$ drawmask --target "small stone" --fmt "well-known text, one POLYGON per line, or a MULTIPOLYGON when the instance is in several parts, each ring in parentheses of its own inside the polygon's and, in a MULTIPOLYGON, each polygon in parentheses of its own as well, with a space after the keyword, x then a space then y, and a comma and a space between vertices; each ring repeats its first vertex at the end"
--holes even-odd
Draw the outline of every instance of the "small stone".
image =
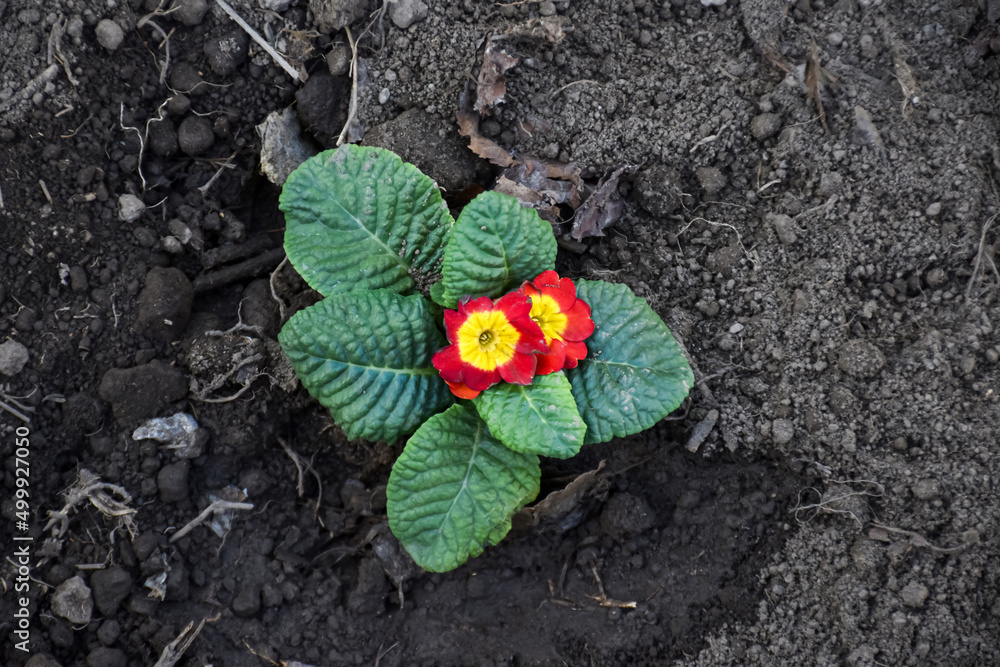
POLYGON ((214 73, 220 76, 229 76, 246 60, 248 54, 249 38, 243 30, 233 30, 221 36, 206 41, 204 45, 204 51, 209 65, 214 73))
POLYGON ((790 216, 782 214, 767 214, 766 219, 774 228, 780 242, 784 245, 792 245, 798 241, 793 220, 790 216))
POLYGON ((538 11, 541 16, 551 16, 555 15, 557 11, 554 2, 551 0, 543 0, 538 6, 538 11))
POLYGON ((194 296, 194 291, 191 283, 180 269, 155 267, 147 274, 144 286, 138 297, 138 311, 135 326, 136 331, 152 339, 168 343, 179 339, 187 325, 189 320, 194 296))
POLYGON ((123 40, 124 33, 121 27, 115 22, 109 19, 103 19, 96 25, 95 32, 98 43, 103 47, 109 51, 115 52, 123 40))
POLYGON ((123 194, 118 197, 119 212, 118 215, 119 219, 125 222, 133 222, 141 216, 146 207, 142 199, 135 195, 131 194, 123 194))
POLYGON ((837 365, 844 372, 853 377, 864 379, 872 378, 880 371, 885 364, 885 358, 881 351, 873 345, 865 341, 855 339, 847 342, 840 348, 837 365))
POLYGON ((187 117, 181 123, 177 135, 178 144, 182 152, 190 156, 198 156, 208 150, 213 144, 215 139, 211 122, 206 118, 192 115, 187 117))
POLYGON ((818 191, 820 196, 829 197, 840 192, 843 184, 843 178, 841 174, 837 172, 826 172, 821 175, 819 187, 818 191))
POLYGON ((94 603, 91 594, 91 590, 79 576, 74 576, 59 585, 53 594, 51 602, 52 609, 55 614, 67 620, 74 625, 85 625, 91 621, 94 603))
POLYGON ((331 75, 335 76, 341 76, 346 74, 350 66, 351 58, 350 48, 346 43, 340 42, 336 42, 331 45, 331 48, 326 57, 327 65, 331 75))
POLYGON ((763 141, 777 134, 781 128, 781 118, 778 114, 772 113, 762 113, 752 118, 750 126, 751 132, 758 141, 763 141))
POLYGON ((900 594, 904 605, 913 608, 921 608, 929 594, 929 589, 921 583, 914 581, 910 581, 902 590, 900 594))
POLYGON ((186 26, 195 26, 201 23, 207 11, 208 7, 207 0, 174 0, 169 13, 171 17, 186 26))
MULTIPOLYGON (((319 31, 324 34, 330 34, 350 25, 364 17, 366 4, 363 0, 309 0, 309 8, 312 12, 319 31)), ((390 19, 392 14, 394 4, 389 5, 390 19)))
POLYGON ((259 3, 262 9, 279 13, 286 11, 291 4, 291 0, 258 0, 259 3))
POLYGON ((181 412, 169 417, 148 420, 133 432, 132 436, 133 440, 153 439, 165 444, 167 449, 172 450, 179 458, 192 459, 197 458, 203 454, 209 435, 208 431, 200 428, 194 417, 186 413, 181 412))
POLYGON ((60 663, 52 657, 46 654, 36 654, 29 658, 23 667, 62 667, 60 663))
POLYGON ((730 334, 736 334, 741 332, 745 328, 743 324, 736 322, 729 329, 730 334))
POLYGON ((915 483, 912 488, 913 493, 917 498, 925 501, 934 499, 940 496, 941 490, 941 486, 939 481, 934 479, 922 479, 915 483))
POLYGON ((14 376, 21 372, 29 360, 29 352, 26 346, 19 342, 14 340, 8 340, 0 345, 0 373, 7 376, 14 376))
POLYGON ((389 87, 385 87, 381 89, 379 94, 378 101, 380 105, 384 105, 388 102, 391 93, 389 87))
POLYGON ((725 187, 727 180, 719 168, 711 167, 702 167, 696 170, 696 178, 707 196, 713 196, 717 194, 725 187))
POLYGON ((171 120, 165 118, 165 120, 148 124, 148 134, 147 132, 149 150, 155 155, 162 157, 168 157, 177 153, 179 147, 177 132, 171 120))
POLYGON ((231 605, 234 615, 241 617, 249 617, 254 615, 260 610, 260 593, 259 588, 248 581, 244 581, 241 586, 231 605))
POLYGON ((87 657, 87 663, 88 667, 127 667, 128 663, 127 657, 122 650, 103 646, 101 646, 91 651, 87 657))
POLYGON ((131 425, 140 420, 154 416, 169 404, 184 398, 188 391, 188 384, 183 373, 179 368, 154 360, 147 364, 126 369, 111 369, 104 374, 99 389, 100 397, 111 404, 116 420, 123 425, 131 425))
POLYGON ((112 616, 117 613, 120 603, 126 599, 132 590, 132 580, 129 574, 123 569, 119 567, 112 567, 107 569, 94 572, 91 578, 94 602, 101 614, 107 617, 112 616))
POLYGON ((72 290, 76 293, 81 294, 89 291, 89 281, 85 269, 79 265, 70 266, 70 285, 72 290))
POLYGON ((834 32, 827 35, 827 40, 830 45, 835 47, 839 46, 843 43, 844 39, 844 35, 838 32, 834 32))
POLYGON ((97 634, 99 640, 104 646, 109 646, 118 641, 122 631, 120 623, 114 619, 106 619, 98 629, 97 634))
POLYGON ((399 0, 389 5, 389 16, 393 23, 401 29, 407 29, 412 25, 427 18, 428 14, 428 5, 422 0, 399 0))
POLYGON ((157 483, 162 501, 170 503, 183 501, 187 499, 189 494, 188 487, 188 461, 169 464, 161 468, 157 476, 157 483))
POLYGON ((930 270, 926 276, 927 285, 935 289, 944 285, 947 281, 947 273, 942 269, 937 267, 930 270))
POLYGON ((927 216, 935 217, 941 213, 942 207, 941 202, 935 202, 930 204, 927 208, 925 212, 927 216))
POLYGON ((772 436, 776 445, 784 445, 791 441, 794 435, 794 423, 789 419, 775 419, 772 424, 772 436))

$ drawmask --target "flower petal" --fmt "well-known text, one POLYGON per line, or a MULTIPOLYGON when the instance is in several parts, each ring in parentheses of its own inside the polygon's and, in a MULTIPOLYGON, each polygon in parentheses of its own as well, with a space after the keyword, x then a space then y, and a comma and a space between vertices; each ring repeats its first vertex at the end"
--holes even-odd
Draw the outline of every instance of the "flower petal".
POLYGON ((530 384, 535 374, 537 356, 533 354, 515 354, 505 365, 498 367, 499 375, 506 381, 513 384, 526 385, 530 384))
POLYGON ((462 382, 450 382, 446 381, 451 391, 456 397, 470 400, 476 398, 481 392, 470 388, 462 382))
POLYGON ((533 283, 535 287, 539 289, 541 293, 552 298, 558 305, 561 312, 566 312, 571 308, 577 300, 575 284, 568 278, 559 279, 556 273, 547 271, 540 275, 533 283), (548 279, 542 282, 543 275, 548 279))
MULTIPOLYGON (((462 380, 470 389, 478 391, 483 391, 500 382, 502 378, 501 367, 491 370, 485 370, 477 368, 470 364, 465 364, 462 373, 462 380)), ((514 355, 515 358, 522 355, 514 355)))
POLYGON ((457 310, 445 309, 443 315, 447 338, 450 343, 458 343, 458 331, 462 324, 468 319, 468 315, 462 313, 457 310))
POLYGON ((537 355, 536 370, 536 375, 546 375, 563 369, 566 359, 566 345, 563 341, 553 340, 549 347, 550 351, 546 354, 537 355))
POLYGON ((529 317, 522 317, 509 323, 519 332, 520 336, 515 348, 516 352, 524 354, 531 354, 537 352, 545 353, 548 349, 544 335, 540 327, 536 321, 529 317))
POLYGON ((502 311, 508 320, 512 322, 516 320, 529 315, 531 308, 531 301, 525 294, 515 291, 507 294, 496 301, 493 305, 493 309, 502 311))
POLYGON ((569 341, 582 341, 591 335, 595 328, 594 322, 591 318, 591 310, 588 304, 578 298, 571 308, 565 312, 567 319, 566 326, 562 333, 562 337, 569 341))
POLYGON ((584 359, 587 355, 588 352, 586 343, 582 342, 566 342, 566 358, 564 368, 575 368, 578 364, 578 360, 584 359))
POLYGON ((457 345, 450 345, 435 353, 432 359, 432 364, 439 372, 442 378, 447 382, 458 382, 462 381, 464 363, 461 359, 457 345))

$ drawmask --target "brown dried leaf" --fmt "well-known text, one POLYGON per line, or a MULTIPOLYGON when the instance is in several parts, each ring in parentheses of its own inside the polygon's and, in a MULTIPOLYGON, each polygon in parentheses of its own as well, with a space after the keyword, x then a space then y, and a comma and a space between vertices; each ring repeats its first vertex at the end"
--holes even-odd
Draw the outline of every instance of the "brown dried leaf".
POLYGON ((878 130, 873 121, 869 113, 861 105, 856 105, 854 109, 856 127, 860 137, 866 144, 874 148, 881 154, 886 153, 886 148, 878 130))
POLYGON ((489 115, 495 105, 502 102, 506 91, 506 80, 505 73, 518 63, 518 59, 497 48, 492 38, 486 38, 486 45, 483 55, 483 61, 477 81, 477 99, 473 108, 482 116, 489 115))
POLYGON ((472 108, 472 94, 470 85, 467 81, 465 88, 460 96, 459 105, 456 115, 460 134, 470 138, 470 149, 477 155, 501 167, 508 167, 514 164, 515 160, 510 153, 505 150, 495 142, 482 136, 479 132, 479 116, 472 108))
POLYGON ((580 474, 563 489, 548 494, 544 499, 533 506, 524 508, 520 513, 521 517, 527 519, 528 525, 537 525, 544 518, 558 519, 567 515, 575 509, 581 501, 601 480, 598 474, 605 466, 605 461, 601 460, 597 469, 580 474))
POLYGON ((567 17, 558 15, 532 19, 511 27, 505 34, 512 37, 534 40, 547 41, 553 44, 557 44, 567 35, 563 27, 568 21, 567 17))
POLYGON ((823 70, 819 60, 819 48, 813 40, 805 66, 804 80, 808 98, 813 100, 817 107, 822 125, 826 134, 830 133, 822 100, 822 96, 825 80, 830 76, 823 70))
POLYGON ((618 220, 623 213, 625 204, 620 198, 617 188, 620 175, 626 171, 632 172, 637 168, 633 166, 624 166, 618 168, 609 176, 601 180, 593 193, 582 205, 577 211, 571 235, 577 242, 588 236, 604 236, 603 230, 618 220))
POLYGON ((579 189, 582 185, 579 168, 574 164, 564 164, 543 161, 532 157, 523 157, 522 161, 507 169, 498 180, 495 190, 516 197, 522 205, 535 208, 543 218, 551 222, 560 222, 558 205, 567 204, 575 209, 580 206, 581 201, 579 189))

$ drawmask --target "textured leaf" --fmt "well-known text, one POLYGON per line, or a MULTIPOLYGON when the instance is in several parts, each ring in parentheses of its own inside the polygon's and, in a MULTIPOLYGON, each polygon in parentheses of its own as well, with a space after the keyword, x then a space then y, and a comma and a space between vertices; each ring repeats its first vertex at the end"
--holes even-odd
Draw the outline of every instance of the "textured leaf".
POLYGON ((568 381, 562 371, 534 378, 531 385, 499 384, 480 394, 473 402, 489 428, 491 434, 515 451, 565 459, 577 454, 584 442, 586 427, 579 413, 568 381))
POLYGON ((550 224, 542 220, 535 210, 522 207, 516 198, 494 192, 485 192, 478 196, 464 208, 458 219, 444 255, 442 282, 444 289, 441 304, 453 309, 463 295, 498 297, 526 280, 532 280, 543 271, 553 269, 557 245, 550 224))
POLYGON ((597 443, 639 432, 652 426, 679 406, 694 384, 692 371, 680 347, 660 318, 643 299, 637 298, 626 285, 581 280, 577 284, 577 296, 590 304, 596 328, 592 336, 587 339, 588 355, 577 367, 566 371, 581 415, 587 426, 585 444, 597 443))
POLYGON ((402 296, 387 290, 374 290, 334 295, 294 315, 279 333, 279 342, 305 388, 329 409, 335 421, 349 437, 391 442, 415 430, 421 423, 454 402, 450 390, 430 363, 433 353, 446 343, 436 326, 429 303, 421 296, 402 296))
POLYGON ((512 515, 539 492, 540 469, 537 456, 513 452, 492 436, 472 405, 453 405, 446 411, 430 418, 409 440, 393 468, 387 488, 389 526, 417 564, 430 571, 442 572, 454 569, 506 535, 512 515))
POLYGON ((344 145, 334 151, 325 151, 303 163, 287 179, 279 202, 286 219, 285 247, 289 260, 309 285, 324 295, 355 290, 384 288, 402 292, 415 284, 408 272, 412 269, 427 273, 437 272, 453 221, 433 181, 391 152, 378 148, 344 145))

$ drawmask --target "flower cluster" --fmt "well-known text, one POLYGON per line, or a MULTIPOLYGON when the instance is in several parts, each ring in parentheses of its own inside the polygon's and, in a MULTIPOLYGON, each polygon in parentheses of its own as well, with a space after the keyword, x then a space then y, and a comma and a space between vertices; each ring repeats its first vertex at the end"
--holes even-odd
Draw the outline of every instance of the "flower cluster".
POLYGON ((465 297, 459 301, 458 310, 445 310, 444 319, 449 345, 435 354, 432 363, 457 397, 471 399, 501 381, 524 385, 529 385, 535 375, 543 375, 574 367, 588 354, 585 339, 594 332, 590 306, 577 297, 574 283, 550 270, 542 273, 529 283, 495 301, 487 297, 465 297))

